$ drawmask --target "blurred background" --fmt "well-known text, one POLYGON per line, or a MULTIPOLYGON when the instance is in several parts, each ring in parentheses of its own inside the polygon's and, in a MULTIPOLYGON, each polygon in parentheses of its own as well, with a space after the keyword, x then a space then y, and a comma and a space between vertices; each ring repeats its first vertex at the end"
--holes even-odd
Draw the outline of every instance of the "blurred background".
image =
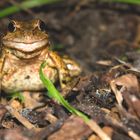
POLYGON ((30 19, 38 18, 42 20, 46 23, 53 49, 63 54, 67 54, 80 64, 85 72, 86 73, 103 70, 106 68, 106 64, 102 66, 96 61, 102 62, 103 59, 107 61, 114 57, 121 57, 125 58, 125 53, 133 50, 134 46, 138 46, 138 40, 136 43, 136 36, 139 34, 137 29, 139 24, 139 20, 140 8, 139 6, 140 2, 137 0, 76 0, 72 0, 68 1, 64 0, 1 0, 0 5, 0 36, 2 36, 5 32, 10 19, 22 20, 26 20, 26 23, 30 19))

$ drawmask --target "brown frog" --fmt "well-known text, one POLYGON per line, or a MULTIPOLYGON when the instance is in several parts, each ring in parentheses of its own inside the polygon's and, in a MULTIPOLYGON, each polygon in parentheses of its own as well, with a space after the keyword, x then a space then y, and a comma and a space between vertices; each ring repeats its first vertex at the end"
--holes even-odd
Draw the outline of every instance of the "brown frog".
POLYGON ((19 91, 39 91, 44 90, 45 87, 43 85, 41 79, 40 81, 39 72, 39 68, 43 61, 47 61, 47 65, 44 69, 44 74, 55 84, 58 80, 60 83, 61 89, 66 88, 68 82, 72 81, 73 78, 78 76, 81 72, 81 70, 78 64, 72 60, 66 57, 60 57, 57 53, 52 51, 50 48, 49 38, 47 33, 46 32, 46 26, 44 22, 40 20, 37 19, 26 22, 20 21, 14 21, 14 20, 10 22, 8 27, 8 31, 4 37, 2 39, 0 53, 0 90, 2 90, 7 93, 11 93, 19 91))

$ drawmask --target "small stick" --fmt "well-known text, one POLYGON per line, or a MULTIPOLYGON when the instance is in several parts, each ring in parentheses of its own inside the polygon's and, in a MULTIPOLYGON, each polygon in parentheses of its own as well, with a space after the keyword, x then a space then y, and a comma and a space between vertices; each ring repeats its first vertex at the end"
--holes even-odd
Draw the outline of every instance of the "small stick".
POLYGON ((29 122, 26 118, 21 115, 20 114, 16 109, 8 105, 7 104, 6 108, 10 113, 12 115, 21 123, 28 129, 33 129, 36 127, 34 125, 29 122))

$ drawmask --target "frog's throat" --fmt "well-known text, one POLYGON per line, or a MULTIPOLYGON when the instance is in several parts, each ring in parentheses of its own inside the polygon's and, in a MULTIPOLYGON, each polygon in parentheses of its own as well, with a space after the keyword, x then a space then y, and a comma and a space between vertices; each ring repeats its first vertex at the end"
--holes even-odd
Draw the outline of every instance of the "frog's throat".
POLYGON ((48 44, 48 39, 44 38, 46 39, 42 39, 42 40, 30 43, 19 42, 11 41, 3 40, 4 47, 5 46, 9 48, 14 49, 15 49, 22 52, 29 53, 39 49, 48 44))

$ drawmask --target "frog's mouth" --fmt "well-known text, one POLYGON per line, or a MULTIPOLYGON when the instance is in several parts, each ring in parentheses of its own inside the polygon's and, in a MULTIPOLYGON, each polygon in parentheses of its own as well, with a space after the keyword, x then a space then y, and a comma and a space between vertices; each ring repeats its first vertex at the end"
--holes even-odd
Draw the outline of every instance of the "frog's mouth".
POLYGON ((24 53, 24 52, 27 53, 34 52, 36 50, 40 49, 44 46, 48 44, 48 39, 44 38, 46 39, 43 39, 39 41, 27 43, 21 42, 11 41, 7 40, 3 40, 3 44, 7 47, 13 49, 15 49, 24 53))
POLYGON ((33 52, 27 53, 14 49, 10 49, 10 52, 15 56, 21 59, 31 59, 41 54, 41 53, 44 48, 41 49, 33 52))

